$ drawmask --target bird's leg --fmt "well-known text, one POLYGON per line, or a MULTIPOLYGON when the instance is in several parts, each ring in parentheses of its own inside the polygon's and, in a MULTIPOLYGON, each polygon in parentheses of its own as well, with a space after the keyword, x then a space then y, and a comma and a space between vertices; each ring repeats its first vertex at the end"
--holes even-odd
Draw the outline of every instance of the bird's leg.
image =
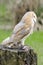
POLYGON ((28 51, 28 47, 24 45, 25 40, 24 38, 21 42, 23 43, 21 43, 22 45, 22 49, 28 51))
POLYGON ((18 45, 16 44, 18 43, 14 43, 14 42, 7 47, 11 48, 12 46, 12 48, 18 45))

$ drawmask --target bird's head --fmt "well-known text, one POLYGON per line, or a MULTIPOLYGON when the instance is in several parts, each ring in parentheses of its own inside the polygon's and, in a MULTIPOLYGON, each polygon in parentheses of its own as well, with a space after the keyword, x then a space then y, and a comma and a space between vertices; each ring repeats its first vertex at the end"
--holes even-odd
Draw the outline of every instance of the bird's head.
POLYGON ((25 20, 25 22, 33 21, 31 22, 35 23, 37 22, 37 17, 35 13, 36 12, 30 11, 28 12, 23 16, 22 20, 25 20))
POLYGON ((31 11, 27 13, 29 14, 28 15, 35 24, 37 21, 37 17, 35 13, 36 12, 31 11))

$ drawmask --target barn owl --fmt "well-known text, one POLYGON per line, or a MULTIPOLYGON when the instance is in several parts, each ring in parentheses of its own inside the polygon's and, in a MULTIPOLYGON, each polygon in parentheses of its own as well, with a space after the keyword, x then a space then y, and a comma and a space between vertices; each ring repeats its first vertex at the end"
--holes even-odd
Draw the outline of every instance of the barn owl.
POLYGON ((22 43, 20 44, 24 45, 24 42, 27 37, 31 34, 33 33, 34 24, 35 24, 37 20, 37 16, 36 15, 33 11, 28 11, 30 12, 25 13, 20 22, 15 26, 11 36, 6 39, 2 42, 2 45, 8 45, 10 47, 14 45, 14 44, 17 45, 21 40, 22 43))

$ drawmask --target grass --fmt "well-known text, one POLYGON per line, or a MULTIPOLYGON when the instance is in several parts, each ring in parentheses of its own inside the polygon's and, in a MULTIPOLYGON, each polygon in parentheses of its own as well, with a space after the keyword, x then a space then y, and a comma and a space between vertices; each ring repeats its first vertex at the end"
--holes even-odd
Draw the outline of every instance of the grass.
POLYGON ((6 5, 4 4, 0 4, 0 15, 3 16, 5 15, 6 11, 6 5))
POLYGON ((2 41, 3 40, 7 37, 10 36, 11 32, 11 30, 0 30, 0 44, 2 41))
MULTIPOLYGON (((43 31, 38 31, 40 32, 35 32, 29 37, 25 40, 25 44, 31 46, 37 54, 38 56, 38 65, 43 65, 43 31)), ((11 35, 12 31, 11 33, 11 30, 0 30, 0 42, 2 42, 2 40, 11 35)))

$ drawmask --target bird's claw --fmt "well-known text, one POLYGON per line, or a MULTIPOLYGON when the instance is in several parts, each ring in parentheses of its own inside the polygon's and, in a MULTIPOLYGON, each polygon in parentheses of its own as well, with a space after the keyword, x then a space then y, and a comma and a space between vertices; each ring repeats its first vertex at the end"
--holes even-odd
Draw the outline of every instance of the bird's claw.
POLYGON ((23 49, 24 50, 28 51, 28 47, 26 46, 24 46, 23 49))

